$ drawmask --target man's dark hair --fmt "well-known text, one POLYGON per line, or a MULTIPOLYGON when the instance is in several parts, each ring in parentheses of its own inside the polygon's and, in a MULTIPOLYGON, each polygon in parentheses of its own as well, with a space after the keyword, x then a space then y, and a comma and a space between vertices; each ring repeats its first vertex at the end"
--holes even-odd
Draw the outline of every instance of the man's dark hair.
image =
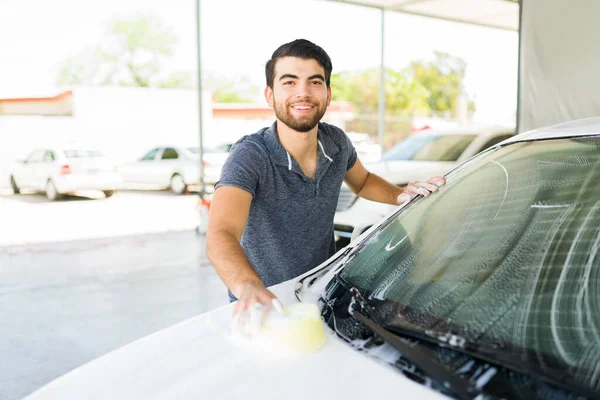
POLYGON ((305 59, 313 59, 317 61, 319 65, 323 67, 325 72, 325 81, 328 88, 330 85, 330 78, 332 70, 332 63, 330 58, 326 52, 319 46, 305 39, 297 39, 293 41, 282 45, 272 54, 271 59, 267 62, 265 67, 266 81, 268 87, 273 88, 273 84, 275 76, 275 64, 279 58, 288 57, 295 57, 305 59))

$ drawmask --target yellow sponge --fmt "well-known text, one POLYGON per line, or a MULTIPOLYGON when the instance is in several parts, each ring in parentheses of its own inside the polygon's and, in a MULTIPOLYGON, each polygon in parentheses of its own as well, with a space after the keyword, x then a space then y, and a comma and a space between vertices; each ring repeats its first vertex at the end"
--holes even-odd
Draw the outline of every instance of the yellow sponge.
POLYGON ((270 312, 263 322, 261 333, 265 343, 276 355, 302 355, 311 353, 323 345, 326 339, 326 335, 319 309, 316 305, 307 303, 295 303, 284 308, 285 316, 274 312, 270 312))

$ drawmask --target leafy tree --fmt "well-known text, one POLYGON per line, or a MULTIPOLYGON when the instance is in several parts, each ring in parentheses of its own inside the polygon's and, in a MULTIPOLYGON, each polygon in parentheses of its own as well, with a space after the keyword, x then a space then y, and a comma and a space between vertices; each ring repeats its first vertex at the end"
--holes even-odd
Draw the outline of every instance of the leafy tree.
MULTIPOLYGON (((466 65, 465 61, 458 57, 445 53, 436 51, 434 60, 427 62, 419 61, 411 62, 406 71, 408 76, 414 81, 418 83, 429 92, 428 101, 428 105, 432 111, 443 112, 449 111, 453 113, 456 109, 457 99, 464 90, 463 83, 466 72, 466 65)), ((471 109, 475 105, 470 101, 471 109)))
POLYGON ((203 78, 203 86, 212 92, 215 101, 225 103, 247 103, 254 102, 259 96, 259 90, 257 86, 253 84, 250 78, 246 76, 241 76, 234 79, 218 75, 211 73, 207 73, 203 78))
MULTIPOLYGON (((59 85, 86 85, 107 86, 112 85, 145 87, 165 85, 160 76, 164 61, 172 55, 172 47, 177 41, 168 29, 152 17, 146 16, 133 20, 122 20, 111 23, 107 32, 108 37, 103 45, 98 46, 64 62, 58 74, 57 81, 59 85)), ((180 84, 190 82, 181 79, 182 75, 178 73, 167 79, 180 84)))
MULTIPOLYGON (((165 62, 171 57, 176 40, 169 30, 154 18, 146 16, 133 20, 122 20, 111 23, 108 28, 106 41, 102 44, 84 52, 78 56, 66 59, 58 73, 57 80, 58 85, 120 86, 154 87, 169 88, 197 88, 197 77, 194 71, 176 71, 165 77, 163 71, 165 62)), ((234 80, 208 73, 203 78, 204 87, 213 92, 217 102, 251 102, 258 95, 258 89, 252 85, 248 77, 240 77, 234 80)))
MULTIPOLYGON (((408 67, 398 70, 386 68, 385 73, 385 87, 386 109, 388 114, 399 115, 422 115, 434 112, 454 112, 456 105, 457 99, 463 90, 463 82, 466 70, 466 64, 461 58, 452 56, 446 53, 436 52, 434 60, 429 62, 417 61, 411 62, 408 67)), ((379 99, 379 72, 376 67, 362 71, 342 72, 332 75, 331 85, 333 92, 333 99, 351 102, 360 113, 373 113, 377 110, 379 99)), ((474 103, 470 101, 470 109, 474 109, 474 103)))

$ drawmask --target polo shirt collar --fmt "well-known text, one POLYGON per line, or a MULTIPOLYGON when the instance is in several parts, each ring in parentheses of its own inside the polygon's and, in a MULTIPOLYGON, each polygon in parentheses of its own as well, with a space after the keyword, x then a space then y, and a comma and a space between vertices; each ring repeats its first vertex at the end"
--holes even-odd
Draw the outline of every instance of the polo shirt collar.
MULTIPOLYGON (((289 169, 293 169, 291 167, 295 161, 284 148, 279 141, 276 131, 276 122, 274 122, 266 131, 265 139, 266 145, 273 161, 277 165, 283 166, 289 169)), ((330 163, 334 161, 336 156, 340 151, 338 146, 327 134, 323 125, 319 123, 318 135, 317 138, 318 140, 319 164, 323 158, 330 163)))

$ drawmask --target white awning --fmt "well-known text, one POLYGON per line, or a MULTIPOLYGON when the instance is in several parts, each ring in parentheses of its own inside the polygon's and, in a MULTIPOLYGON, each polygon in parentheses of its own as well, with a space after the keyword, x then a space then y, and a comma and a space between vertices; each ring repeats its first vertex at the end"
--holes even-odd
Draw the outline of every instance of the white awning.
POLYGON ((518 0, 328 0, 377 8, 385 10, 434 18, 502 29, 514 31, 519 31, 519 5, 518 0))

